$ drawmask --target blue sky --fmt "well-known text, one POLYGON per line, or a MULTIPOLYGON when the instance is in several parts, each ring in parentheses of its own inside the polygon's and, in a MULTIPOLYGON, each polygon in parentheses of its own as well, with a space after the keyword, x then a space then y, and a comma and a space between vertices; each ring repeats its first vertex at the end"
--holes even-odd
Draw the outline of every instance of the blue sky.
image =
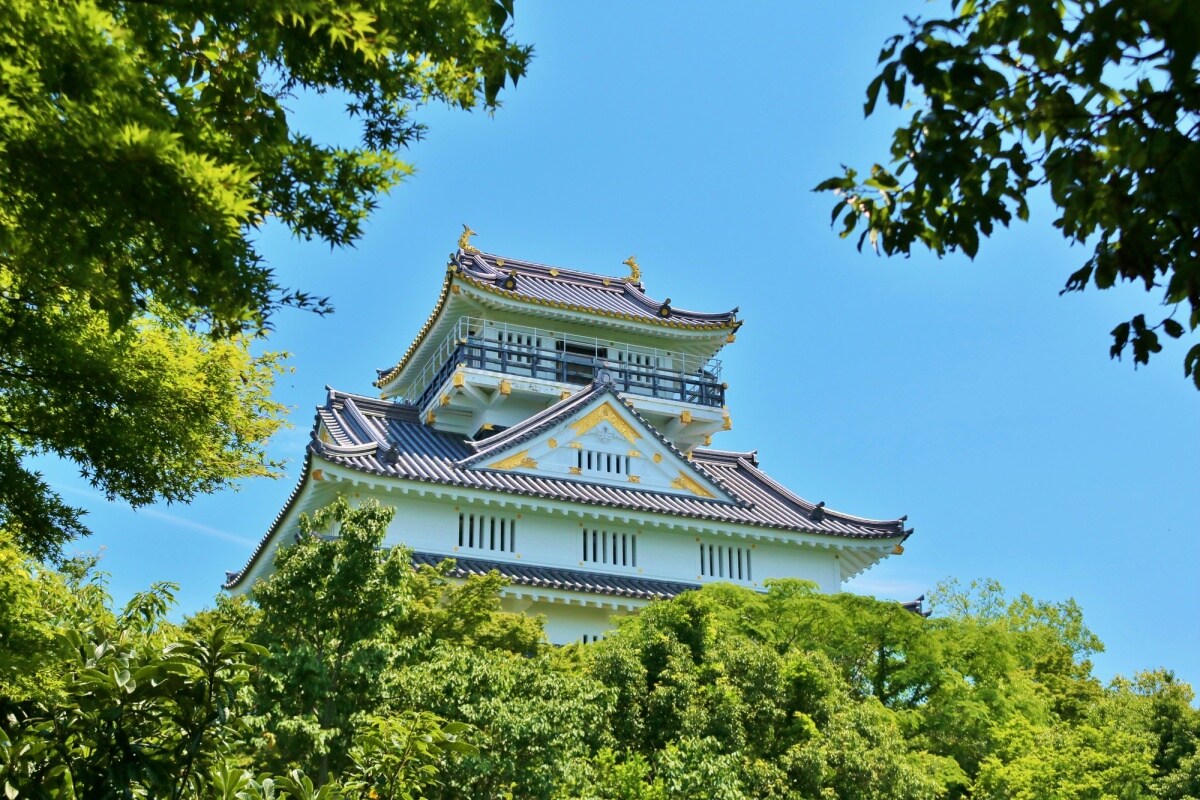
MULTIPOLYGON (((396 362, 431 309, 463 222, 480 232, 474 243, 490 252, 601 273, 624 274, 623 259, 637 253, 649 293, 681 307, 712 311, 739 306, 746 325, 723 354, 734 428, 714 440, 714 447, 758 450, 763 467, 802 496, 857 515, 891 518, 906 513, 916 530, 905 551, 846 586, 853 591, 909 600, 945 578, 997 578, 1010 590, 1049 600, 1076 599, 1109 651, 1096 658, 1101 677, 1164 665, 1200 685, 1200 472, 1194 459, 1200 436, 1200 396, 1181 376, 1182 347, 1167 347, 1147 369, 1108 360, 1109 329, 1157 301, 1132 287, 1060 297, 1057 290, 1086 256, 1057 236, 1045 198, 1033 198, 1033 221, 984 242, 979 257, 887 259, 861 253, 829 229, 830 198, 809 190, 844 163, 865 167, 886 157, 892 118, 862 119, 863 93, 884 38, 903 28, 902 14, 941 13, 945 5, 892 1, 849 4, 755 3, 737 9, 705 3, 517 3, 516 36, 537 49, 530 71, 494 117, 431 108, 422 114, 430 134, 408 154, 419 171, 382 203, 358 248, 336 252, 265 230, 261 246, 286 284, 331 297, 338 313, 323 319, 296 312, 281 314, 270 346, 294 354, 276 395, 293 408, 292 427, 272 441, 272 454, 291 459, 285 479, 248 481, 241 490, 136 512, 107 503, 66 465, 46 471, 67 499, 88 508, 95 535, 81 547, 101 550, 119 599, 157 580, 178 581, 184 613, 210 604, 226 570, 241 566, 293 488, 313 415, 327 385, 370 394, 374 370, 396 362)), ((354 133, 334 100, 295 102, 296 123, 326 140, 347 141, 354 133)))

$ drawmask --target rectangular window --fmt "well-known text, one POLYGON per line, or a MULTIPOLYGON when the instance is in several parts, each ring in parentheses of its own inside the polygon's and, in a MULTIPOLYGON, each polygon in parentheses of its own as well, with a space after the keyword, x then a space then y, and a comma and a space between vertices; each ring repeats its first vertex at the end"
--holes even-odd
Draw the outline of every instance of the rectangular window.
POLYGON ((610 531, 603 529, 592 529, 584 528, 581 533, 583 562, 623 567, 637 567, 636 534, 631 533, 610 531))
POLYGON ((516 522, 510 518, 473 513, 459 513, 458 518, 458 547, 473 550, 510 553, 515 552, 516 522))
POLYGON ((753 580, 751 568, 751 547, 701 543, 699 547, 700 563, 700 574, 706 577, 748 582, 753 580))

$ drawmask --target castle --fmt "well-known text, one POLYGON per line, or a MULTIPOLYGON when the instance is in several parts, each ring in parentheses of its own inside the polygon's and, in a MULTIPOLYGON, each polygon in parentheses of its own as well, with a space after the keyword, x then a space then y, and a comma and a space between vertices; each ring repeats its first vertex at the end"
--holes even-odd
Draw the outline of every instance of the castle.
POLYGON ((377 374, 378 398, 331 390, 317 414, 300 481, 244 568, 226 576, 225 589, 242 592, 272 569, 272 551, 296 535, 298 516, 343 495, 396 507, 388 543, 407 545, 418 565, 455 559, 455 576, 498 571, 510 581, 501 598, 506 609, 545 616, 548 639, 556 643, 594 640, 611 626, 610 618, 717 580, 761 589, 770 578, 794 577, 814 581, 825 593, 903 547, 906 518, 870 521, 805 501, 762 471, 755 453, 711 449, 712 436, 732 427, 718 354, 742 326, 736 311, 699 314, 647 296, 634 258, 625 277, 602 276, 482 253, 470 244, 468 228, 451 259, 434 310, 396 365, 377 374))

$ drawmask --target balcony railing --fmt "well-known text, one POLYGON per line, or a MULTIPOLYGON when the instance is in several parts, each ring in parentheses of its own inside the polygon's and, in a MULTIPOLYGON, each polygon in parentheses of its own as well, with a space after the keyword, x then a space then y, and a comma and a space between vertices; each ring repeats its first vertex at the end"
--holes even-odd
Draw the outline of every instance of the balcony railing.
MULTIPOLYGON (((599 345, 597 340, 582 340, 537 330, 496 325, 490 332, 495 338, 478 335, 479 327, 453 333, 419 377, 421 394, 414 401, 422 409, 442 387, 459 364, 508 376, 538 379, 570 385, 587 385, 601 368, 610 374, 618 391, 632 395, 659 398, 712 407, 724 406, 725 390, 719 376, 720 362, 712 358, 696 371, 684 372, 653 365, 661 360, 655 351, 634 351, 599 345), (554 343, 554 349, 545 347, 545 343, 554 343)), ((660 357, 672 363, 686 364, 690 361, 677 353, 660 357)))

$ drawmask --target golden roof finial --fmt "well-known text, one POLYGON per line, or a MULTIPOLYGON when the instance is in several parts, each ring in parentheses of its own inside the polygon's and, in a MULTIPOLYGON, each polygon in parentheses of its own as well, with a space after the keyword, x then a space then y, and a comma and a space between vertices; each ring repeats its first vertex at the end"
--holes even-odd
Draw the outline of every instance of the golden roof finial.
POLYGON ((630 267, 631 273, 625 280, 626 283, 635 283, 641 281, 641 272, 640 267, 637 261, 636 255, 632 255, 622 262, 622 263, 630 267))
POLYGON ((464 223, 463 226, 463 231, 458 240, 458 247, 465 252, 474 253, 479 253, 480 251, 470 243, 470 238, 477 233, 464 223))

